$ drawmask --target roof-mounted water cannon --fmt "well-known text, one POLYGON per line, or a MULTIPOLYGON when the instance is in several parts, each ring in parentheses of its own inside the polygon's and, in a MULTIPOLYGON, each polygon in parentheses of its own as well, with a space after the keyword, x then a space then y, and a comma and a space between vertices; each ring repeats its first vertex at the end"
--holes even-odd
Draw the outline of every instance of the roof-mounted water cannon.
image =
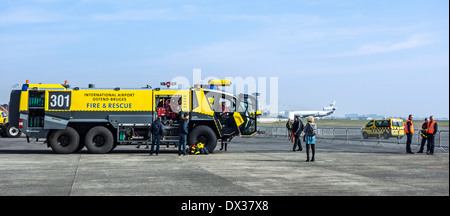
POLYGON ((231 85, 231 81, 228 79, 221 79, 223 80, 216 79, 212 79, 208 81, 208 85, 226 86, 230 86, 231 85))
POLYGON ((217 79, 212 79, 208 81, 209 89, 215 89, 216 86, 229 86, 231 85, 231 81, 228 79, 223 79, 221 80, 217 79))

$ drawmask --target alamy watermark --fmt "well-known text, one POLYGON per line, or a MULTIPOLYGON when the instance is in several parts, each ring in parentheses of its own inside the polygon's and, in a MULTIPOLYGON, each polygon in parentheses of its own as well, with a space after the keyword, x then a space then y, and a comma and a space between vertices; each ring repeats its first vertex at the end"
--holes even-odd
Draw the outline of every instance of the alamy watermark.
POLYGON ((267 113, 274 115, 278 115, 278 77, 255 77, 251 76, 244 78, 239 76, 235 77, 212 77, 212 76, 203 78, 201 69, 193 69, 192 77, 191 81, 189 78, 180 76, 174 77, 171 81, 171 83, 176 83, 176 86, 181 89, 184 89, 192 87, 198 84, 207 85, 209 80, 216 79, 226 79, 231 81, 231 86, 226 86, 220 87, 220 90, 230 94, 237 95, 242 93, 256 96, 255 92, 259 94, 258 95, 259 111, 267 113))

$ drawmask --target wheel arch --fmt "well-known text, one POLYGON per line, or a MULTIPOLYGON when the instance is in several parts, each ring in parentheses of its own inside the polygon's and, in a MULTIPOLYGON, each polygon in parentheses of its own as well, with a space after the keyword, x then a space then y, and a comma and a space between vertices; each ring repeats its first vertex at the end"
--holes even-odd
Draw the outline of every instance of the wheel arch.
POLYGON ((190 120, 188 126, 188 132, 191 133, 194 128, 200 126, 206 126, 211 128, 214 132, 217 138, 217 139, 221 139, 222 136, 220 134, 217 127, 214 122, 215 121, 194 121, 190 120))

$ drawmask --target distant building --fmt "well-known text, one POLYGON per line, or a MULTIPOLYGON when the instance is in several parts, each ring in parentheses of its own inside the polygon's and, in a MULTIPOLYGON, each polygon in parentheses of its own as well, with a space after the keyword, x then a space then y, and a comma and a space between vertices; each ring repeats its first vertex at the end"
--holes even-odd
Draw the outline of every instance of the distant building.
POLYGON ((371 114, 366 114, 360 115, 357 113, 354 113, 350 114, 345 114, 345 119, 358 120, 364 120, 379 119, 383 119, 387 117, 385 115, 371 114))
POLYGON ((345 118, 351 119, 354 118, 358 118, 359 117, 358 113, 353 113, 355 114, 345 114, 345 118))

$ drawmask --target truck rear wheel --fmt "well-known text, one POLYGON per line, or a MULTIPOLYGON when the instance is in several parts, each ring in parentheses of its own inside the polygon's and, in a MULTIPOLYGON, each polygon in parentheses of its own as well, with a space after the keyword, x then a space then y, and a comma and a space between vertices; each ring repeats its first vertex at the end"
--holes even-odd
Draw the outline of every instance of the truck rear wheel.
POLYGON ((202 125, 194 128, 190 134, 189 133, 188 141, 191 146, 200 142, 202 142, 205 146, 209 153, 213 153, 213 152, 216 147, 217 143, 217 139, 216 135, 213 130, 210 127, 202 125))
POLYGON ((78 132, 74 129, 68 126, 63 130, 57 130, 53 132, 50 136, 48 140, 49 145, 55 153, 62 154, 69 154, 75 152, 79 145, 80 138, 78 132))
POLYGON ((102 154, 110 152, 113 149, 114 145, 114 137, 110 130, 102 126, 97 126, 92 128, 88 131, 88 132, 85 137, 85 145, 89 152, 91 153, 98 154, 102 154))
POLYGON ((8 137, 15 138, 19 137, 21 134, 21 133, 18 128, 11 125, 10 124, 7 128, 6 132, 8 137))

